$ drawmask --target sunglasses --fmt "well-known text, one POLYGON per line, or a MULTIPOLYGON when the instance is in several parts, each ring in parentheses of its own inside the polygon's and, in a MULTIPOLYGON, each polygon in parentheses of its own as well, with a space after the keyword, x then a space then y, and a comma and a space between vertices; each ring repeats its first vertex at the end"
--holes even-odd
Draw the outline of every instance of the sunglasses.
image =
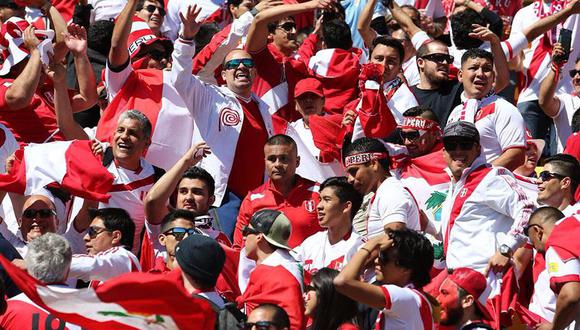
POLYGON ((238 325, 238 328, 244 330, 249 330, 254 328, 252 327, 254 327, 259 330, 268 330, 273 328, 271 327, 280 327, 277 323, 269 321, 260 321, 256 322, 244 322, 238 325))
POLYGON ((148 11, 148 12, 152 14, 158 9, 161 16, 165 16, 166 14, 166 12, 164 8, 162 7, 158 7, 154 5, 148 5, 143 8, 148 11))
POLYGON ((260 234, 262 232, 257 231, 257 230, 252 228, 248 226, 245 226, 242 231, 243 238, 251 234, 256 235, 260 234))
POLYGON ((410 132, 406 132, 400 131, 399 133, 402 140, 405 141, 405 139, 409 140, 410 141, 414 141, 420 138, 424 133, 421 132, 417 130, 415 131, 410 132))
POLYGON ((186 234, 189 236, 197 233, 197 231, 193 228, 174 227, 170 229, 163 233, 165 235, 173 235, 177 241, 180 241, 184 239, 186 234))
POLYGON ((573 78, 578 74, 580 73, 580 70, 572 69, 574 70, 570 70, 569 73, 571 78, 573 78))
POLYGON ((462 142, 454 141, 445 141, 443 142, 445 150, 449 151, 453 151, 457 149, 458 148, 458 146, 461 151, 466 151, 470 150, 474 147, 475 143, 476 142, 470 141, 460 141, 462 142))
POLYGON ((90 226, 87 230, 87 234, 89 235, 90 239, 92 239, 96 238, 99 234, 104 232, 106 231, 110 232, 110 230, 106 228, 93 226, 90 226))
POLYGON ((283 24, 277 26, 277 28, 280 28, 286 31, 287 32, 291 32, 291 31, 296 29, 296 24, 292 22, 287 22, 283 24))
POLYGON ((543 227, 538 224, 530 224, 526 226, 525 226, 523 230, 524 234, 528 237, 529 237, 529 229, 535 226, 541 229, 543 229, 543 227))
POLYGON ((26 209, 22 214, 23 217, 31 219, 35 218, 38 215, 39 218, 48 218, 56 215, 55 211, 51 209, 26 209))
POLYGON ((253 59, 247 58, 244 58, 240 59, 233 59, 229 61, 227 61, 224 65, 225 70, 236 69, 238 68, 240 64, 242 64, 247 68, 252 68, 254 67, 254 63, 253 59))
POLYGON ((430 54, 422 56, 423 59, 441 64, 445 63, 448 64, 452 64, 454 60, 454 57, 448 54, 440 53, 433 53, 435 54, 430 54))
POLYGON ((540 172, 538 176, 543 182, 548 181, 554 178, 561 179, 562 179, 566 176, 556 173, 554 173, 546 170, 541 172, 540 172))

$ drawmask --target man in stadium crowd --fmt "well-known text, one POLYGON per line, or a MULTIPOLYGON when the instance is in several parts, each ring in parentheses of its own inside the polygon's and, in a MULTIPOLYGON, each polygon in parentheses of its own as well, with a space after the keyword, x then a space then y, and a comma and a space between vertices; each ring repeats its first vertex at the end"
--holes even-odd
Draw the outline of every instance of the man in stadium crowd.
POLYGON ((538 193, 537 200, 540 205, 544 205, 554 207, 561 211, 566 215, 572 215, 578 208, 576 201, 575 195, 578 184, 580 181, 580 165, 577 159, 572 156, 564 154, 558 154, 546 159, 544 164, 543 171, 538 174, 538 193))
POLYGON ((195 227, 195 217, 192 212, 182 209, 176 210, 166 214, 161 222, 160 234, 158 238, 160 243, 164 248, 166 253, 165 257, 161 255, 155 257, 155 267, 149 271, 151 272, 158 273, 164 273, 174 269, 175 251, 177 244, 190 235, 199 233, 195 227))

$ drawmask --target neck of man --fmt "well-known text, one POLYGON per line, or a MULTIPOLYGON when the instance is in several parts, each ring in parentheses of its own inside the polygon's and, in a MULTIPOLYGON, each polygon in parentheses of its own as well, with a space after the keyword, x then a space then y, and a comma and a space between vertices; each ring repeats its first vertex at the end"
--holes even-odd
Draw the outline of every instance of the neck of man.
POLYGON ((280 53, 286 57, 289 57, 293 55, 294 51, 294 50, 288 48, 282 47, 274 43, 273 43, 276 48, 280 53))
POLYGON ((460 322, 459 323, 457 329, 459 329, 468 324, 472 322, 481 321, 481 317, 479 317, 475 312, 475 310, 474 305, 463 310, 463 315, 460 322))
POLYGON ((167 256, 166 267, 171 270, 175 269, 174 268, 173 266, 175 257, 173 255, 167 254, 167 256))
POLYGON ((349 217, 345 219, 341 219, 340 224, 337 226, 328 228, 328 239, 331 245, 333 245, 339 242, 340 241, 351 232, 352 228, 349 217))
POLYGON ((118 165, 119 166, 125 169, 133 171, 137 171, 140 167, 140 162, 141 158, 139 157, 140 158, 128 159, 117 159, 116 161, 118 165))
POLYGON ((259 249, 257 251, 257 256, 256 265, 258 265, 262 264, 263 261, 275 252, 276 251, 268 247, 267 248, 259 249))
POLYGON ((301 116, 303 117, 303 121, 304 127, 309 129, 309 119, 310 115, 304 114, 301 116))
POLYGON ((376 192, 381 184, 389 177, 390 177, 390 173, 382 169, 381 169, 378 175, 379 175, 379 177, 374 186, 372 187, 371 192, 377 193, 376 192))
POLYGON ((252 99, 251 94, 251 90, 245 91, 239 91, 237 92, 232 90, 237 97, 243 101, 247 103, 249 103, 252 99))
POLYGON ((285 197, 291 192, 294 187, 296 183, 296 175, 293 175, 290 179, 272 180, 271 182, 274 186, 276 190, 282 194, 285 197))
POLYGON ((565 195, 564 195, 559 205, 555 206, 558 210, 562 211, 572 204, 573 198, 569 193, 565 195))
POLYGON ((188 294, 192 294, 202 292, 207 292, 208 290, 207 289, 200 286, 190 277, 182 271, 181 270, 184 284, 184 287, 188 293, 188 294))

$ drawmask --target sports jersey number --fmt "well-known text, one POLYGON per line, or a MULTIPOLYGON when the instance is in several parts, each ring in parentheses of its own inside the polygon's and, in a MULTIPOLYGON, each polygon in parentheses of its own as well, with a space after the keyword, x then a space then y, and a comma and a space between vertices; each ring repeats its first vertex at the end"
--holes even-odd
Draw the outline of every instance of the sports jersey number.
POLYGON ((65 328, 66 323, 60 319, 53 316, 54 315, 48 314, 45 319, 44 326, 45 327, 41 327, 40 322, 40 314, 38 313, 34 313, 32 317, 33 317, 32 322, 32 330, 64 330, 65 328), (53 321, 55 320, 59 322, 55 325, 58 327, 53 327, 53 321))

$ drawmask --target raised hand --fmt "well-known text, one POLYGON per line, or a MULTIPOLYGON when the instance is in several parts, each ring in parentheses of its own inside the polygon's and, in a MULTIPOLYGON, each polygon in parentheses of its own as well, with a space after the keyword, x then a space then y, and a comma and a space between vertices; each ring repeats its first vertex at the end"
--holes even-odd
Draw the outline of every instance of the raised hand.
POLYGON ((263 0, 259 2, 259 3, 255 5, 255 9, 259 12, 277 6, 284 4, 285 3, 281 0, 263 0))
POLYGON ((36 37, 35 32, 35 28, 31 25, 29 25, 23 32, 23 42, 25 47, 30 51, 37 49, 38 45, 40 44, 40 40, 36 37))
POLYGON ((469 35, 470 37, 478 39, 483 41, 487 41, 491 43, 496 42, 500 43, 500 41, 499 37, 488 28, 477 24, 472 24, 473 30, 469 35))
POLYGON ((68 49, 75 55, 82 54, 86 52, 87 46, 87 33, 84 27, 76 24, 70 24, 67 28, 67 32, 63 32, 62 34, 64 38, 65 43, 68 49))
POLYGON ((64 65, 54 60, 54 56, 51 54, 49 54, 49 64, 44 68, 45 72, 45 73, 53 82, 56 85, 60 83, 64 83, 66 76, 66 69, 64 65))
POLYGON ((183 33, 182 37, 187 40, 192 40, 198 32, 202 23, 196 19, 201 11, 201 7, 195 6, 188 6, 185 16, 180 12, 179 14, 181 21, 183 25, 183 33))
POLYGON ((188 166, 192 166, 196 164, 209 154, 211 153, 210 148, 206 143, 206 142, 203 141, 198 143, 191 147, 183 157, 183 160, 187 162, 188 166))

